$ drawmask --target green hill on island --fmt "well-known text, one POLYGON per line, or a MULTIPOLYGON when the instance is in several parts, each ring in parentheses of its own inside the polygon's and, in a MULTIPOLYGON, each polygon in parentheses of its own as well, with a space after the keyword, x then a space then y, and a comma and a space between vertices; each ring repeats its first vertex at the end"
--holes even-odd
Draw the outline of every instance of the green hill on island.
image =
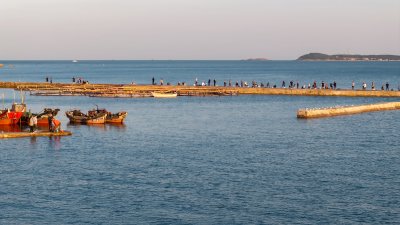
POLYGON ((360 55, 344 54, 330 55, 319 53, 308 53, 310 54, 303 55, 296 60, 309 61, 400 61, 400 56, 398 55, 360 55))

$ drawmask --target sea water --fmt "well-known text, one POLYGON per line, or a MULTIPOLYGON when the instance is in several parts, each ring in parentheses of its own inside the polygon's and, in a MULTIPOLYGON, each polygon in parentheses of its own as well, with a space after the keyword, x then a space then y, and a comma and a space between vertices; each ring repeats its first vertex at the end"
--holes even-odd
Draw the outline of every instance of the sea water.
MULTIPOLYGON (((363 104, 398 100, 386 98, 360 98, 281 96, 183 97, 172 99, 156 99, 150 98, 116 99, 83 97, 31 96, 27 92, 25 101, 32 112, 37 112, 46 107, 61 108, 59 118, 64 129, 72 131, 74 135, 65 137, 44 137, 0 140, 0 224, 265 224, 397 224, 400 220, 400 111, 387 111, 321 119, 303 120, 295 118, 297 109, 302 108, 363 104), (113 111, 128 111, 128 117, 123 125, 110 125, 90 126, 69 124, 64 112, 71 109, 89 110, 98 106, 113 111)), ((6 63, 0 71, 0 80, 17 81, 43 81, 47 75, 55 82, 71 82, 71 77, 82 77, 92 83, 135 83, 150 84, 152 77, 173 83, 180 81, 192 83, 196 77, 201 81, 216 79, 219 85, 224 80, 240 80, 276 83, 293 80, 305 83, 316 81, 337 82, 339 88, 350 88, 352 82, 382 83, 389 82, 394 89, 400 80, 400 62, 308 62, 286 61, 255 62, 239 61, 86 61, 75 63, 68 61, 15 61, 6 63)), ((21 93, 10 90, 0 90, 5 93, 5 107, 18 100, 21 93)))

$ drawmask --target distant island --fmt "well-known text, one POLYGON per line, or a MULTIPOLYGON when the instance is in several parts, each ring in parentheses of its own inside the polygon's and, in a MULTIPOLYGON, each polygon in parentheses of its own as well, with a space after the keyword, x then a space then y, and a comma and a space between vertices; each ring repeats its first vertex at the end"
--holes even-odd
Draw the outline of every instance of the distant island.
POLYGON ((297 60, 306 61, 400 61, 400 56, 396 55, 362 55, 344 54, 330 55, 319 53, 309 53, 298 58, 297 60))
POLYGON ((269 59, 265 58, 251 58, 247 59, 244 60, 248 61, 266 61, 269 59))

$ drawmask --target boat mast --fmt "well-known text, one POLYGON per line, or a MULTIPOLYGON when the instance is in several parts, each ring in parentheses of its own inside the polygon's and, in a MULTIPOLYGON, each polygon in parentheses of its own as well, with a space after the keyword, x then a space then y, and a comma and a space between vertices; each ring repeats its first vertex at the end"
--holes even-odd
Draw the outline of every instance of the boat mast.
POLYGON ((20 91, 21 103, 24 104, 24 101, 25 97, 21 89, 20 91))

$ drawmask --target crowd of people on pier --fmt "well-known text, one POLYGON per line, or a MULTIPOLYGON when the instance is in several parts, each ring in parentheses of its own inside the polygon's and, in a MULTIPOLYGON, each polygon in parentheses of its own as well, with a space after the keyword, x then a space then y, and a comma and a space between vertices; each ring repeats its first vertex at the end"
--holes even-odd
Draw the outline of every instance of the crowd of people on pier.
MULTIPOLYGON (((223 83, 223 87, 240 87, 263 88, 278 88, 301 89, 326 89, 337 90, 338 86, 336 81, 330 82, 321 81, 320 84, 316 81, 307 84, 300 84, 299 81, 294 82, 296 81, 290 80, 287 84, 285 80, 283 80, 280 86, 273 84, 269 82, 263 83, 265 82, 258 82, 254 80, 250 83, 242 80, 234 82, 234 84, 231 80, 225 81, 224 79, 223 83)), ((216 79, 208 79, 208 81, 200 81, 196 77, 192 86, 219 86, 216 79)), ((393 91, 394 89, 390 89, 389 81, 381 85, 380 90, 393 91)), ((152 81, 152 85, 165 85, 163 80, 161 77, 159 84, 155 83, 155 79, 153 76, 152 81)), ((361 86, 361 90, 368 90, 368 86, 366 82, 363 82, 361 86)), ((376 84, 372 80, 371 85, 369 90, 376 90, 376 84)), ((356 85, 354 81, 352 81, 351 86, 351 90, 357 90, 356 85)), ((177 84, 179 86, 187 86, 187 83, 179 81, 177 84)), ((400 91, 400 85, 399 83, 397 90, 400 91)), ((172 85, 169 81, 166 85, 172 85)))
MULTIPOLYGON (((393 89, 394 88, 390 89, 390 85, 389 82, 387 82, 381 85, 380 90, 384 90, 389 91, 389 90, 393 91, 393 89)), ((364 82, 362 84, 362 90, 367 90, 367 84, 368 83, 364 82)), ((377 90, 375 85, 374 81, 372 81, 371 86, 371 90, 377 90)), ((352 88, 354 91, 354 80, 352 83, 352 88)), ((400 83, 398 86, 398 90, 400 91, 400 83)))
MULTIPOLYGON (((81 84, 89 84, 89 81, 87 80, 85 80, 81 77, 74 77, 76 76, 72 77, 72 83, 81 84)), ((52 77, 46 76, 45 78, 45 82, 48 83, 53 83, 52 77)))
POLYGON ((89 81, 87 80, 85 80, 81 77, 72 77, 72 81, 73 83, 82 84, 89 84, 89 81))

